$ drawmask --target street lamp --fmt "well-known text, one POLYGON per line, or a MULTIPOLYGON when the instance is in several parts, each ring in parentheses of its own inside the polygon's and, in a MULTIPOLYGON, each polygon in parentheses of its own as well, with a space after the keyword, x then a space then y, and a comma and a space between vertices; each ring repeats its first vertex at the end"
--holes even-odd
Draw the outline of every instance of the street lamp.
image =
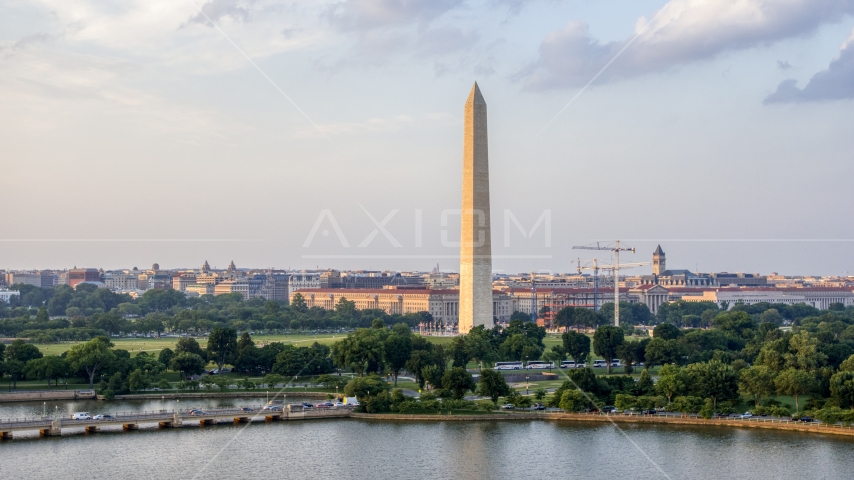
POLYGON ((526 395, 528 395, 529 387, 529 375, 526 374, 526 395))

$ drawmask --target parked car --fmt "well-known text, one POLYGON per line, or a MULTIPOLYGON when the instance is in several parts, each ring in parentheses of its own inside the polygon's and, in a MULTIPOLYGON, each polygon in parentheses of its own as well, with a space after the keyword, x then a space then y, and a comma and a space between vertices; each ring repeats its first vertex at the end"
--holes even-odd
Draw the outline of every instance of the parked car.
POLYGON ((75 420, 90 420, 92 419, 91 415, 87 412, 77 412, 72 414, 72 419, 75 420))
POLYGON ((511 410, 515 408, 513 404, 510 404, 508 403, 501 406, 501 409, 511 410))
POLYGON ((600 409, 604 413, 615 413, 618 411, 617 410, 615 406, 604 406, 600 409))
POLYGON ((100 414, 93 417, 94 420, 98 420, 113 421, 117 419, 113 416, 109 414, 100 414))
POLYGON ((804 416, 800 418, 799 421, 804 422, 814 422, 814 418, 804 416))
POLYGON ((753 417, 753 415, 749 412, 745 412, 745 413, 740 415, 739 418, 744 419, 754 418, 753 417))
POLYGON ((243 413, 251 413, 255 412, 255 410, 251 408, 247 407, 243 407, 239 410, 243 413))
POLYGON ((313 404, 305 402, 303 402, 302 405, 305 408, 313 408, 314 406, 313 404))
POLYGON ((347 405, 344 403, 339 401, 334 403, 334 407, 344 407, 347 405))
POLYGON ((282 406, 276 405, 267 405, 261 410, 265 411, 280 412, 283 410, 282 406))
POLYGON ((329 408, 335 405, 329 402, 324 402, 326 403, 321 403, 314 406, 317 408, 329 408))
POLYGON ((712 416, 715 418, 728 418, 729 416, 728 414, 722 413, 716 413, 712 416))
POLYGON ((201 410, 197 409, 192 409, 189 411, 189 415, 192 416, 198 416, 205 415, 205 412, 201 410))
POLYGON ((545 406, 539 403, 535 403, 532 407, 533 410, 545 410, 545 406))
POLYGON ((655 409, 650 409, 648 410, 644 410, 641 412, 642 414, 653 415, 657 415, 658 413, 659 412, 655 409))

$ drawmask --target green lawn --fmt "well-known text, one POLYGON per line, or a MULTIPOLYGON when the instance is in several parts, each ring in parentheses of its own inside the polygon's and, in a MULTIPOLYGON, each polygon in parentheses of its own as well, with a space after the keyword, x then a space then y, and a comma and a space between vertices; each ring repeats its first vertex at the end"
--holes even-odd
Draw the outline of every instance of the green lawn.
MULTIPOLYGON (((115 348, 128 350, 134 356, 142 351, 157 354, 164 348, 169 348, 173 349, 179 338, 163 338, 159 339, 151 338, 112 338, 115 348)), ((308 346, 315 342, 330 345, 344 337, 344 334, 326 334, 324 335, 257 335, 252 337, 254 341, 259 347, 266 343, 279 342, 301 346, 308 346)), ((70 349, 76 342, 56 344, 37 344, 38 348, 46 355, 58 355, 70 349)), ((203 348, 206 346, 206 338, 196 338, 203 348)))

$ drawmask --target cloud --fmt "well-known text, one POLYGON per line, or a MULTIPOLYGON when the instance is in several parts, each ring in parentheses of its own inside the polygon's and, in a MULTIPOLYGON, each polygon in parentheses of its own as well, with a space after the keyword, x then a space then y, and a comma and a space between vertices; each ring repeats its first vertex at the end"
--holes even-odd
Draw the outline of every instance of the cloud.
POLYGON ((778 67, 782 70, 788 70, 792 68, 792 65, 787 61, 783 61, 779 60, 777 61, 778 67))
POLYGON ((201 7, 201 12, 194 16, 188 21, 191 23, 199 23, 205 25, 211 26, 208 18, 215 23, 224 17, 228 17, 236 21, 247 21, 249 14, 249 9, 245 6, 241 4, 245 3, 237 0, 210 0, 201 7))
POLYGON ((841 48, 839 55, 832 61, 827 69, 815 74, 803 89, 797 88, 797 80, 789 79, 781 82, 776 91, 765 99, 763 103, 767 104, 780 103, 809 102, 845 99, 854 99, 854 29, 841 48))
POLYGON ((671 0, 650 20, 642 16, 636 23, 633 36, 619 41, 602 43, 591 37, 587 23, 571 22, 563 28, 547 34, 539 47, 539 58, 517 73, 515 79, 523 81, 527 90, 542 90, 583 85, 633 41, 620 57, 603 74, 599 81, 614 81, 650 73, 663 71, 678 65, 711 58, 726 52, 768 45, 780 40, 814 32, 820 25, 839 21, 844 15, 854 13, 854 0, 671 0))
POLYGON ((439 57, 469 49, 479 40, 480 34, 475 30, 450 26, 432 26, 440 17, 463 4, 463 0, 343 0, 327 6, 324 11, 324 16, 334 30, 345 35, 352 43, 350 51, 343 57, 329 64, 317 64, 321 71, 333 71, 348 67, 377 66, 387 64, 396 56, 410 56, 421 58, 439 57))
POLYGON ((461 4, 463 0, 345 0, 334 4, 329 7, 326 14, 332 26, 341 31, 365 31, 380 28, 405 26, 415 23, 425 23, 438 17, 461 4))
MULTIPOLYGON (((510 16, 517 16, 522 12, 527 5, 544 1, 542 0, 493 0, 490 2, 494 7, 506 7, 510 16)), ((563 0, 544 0, 553 3, 558 3, 563 0)))

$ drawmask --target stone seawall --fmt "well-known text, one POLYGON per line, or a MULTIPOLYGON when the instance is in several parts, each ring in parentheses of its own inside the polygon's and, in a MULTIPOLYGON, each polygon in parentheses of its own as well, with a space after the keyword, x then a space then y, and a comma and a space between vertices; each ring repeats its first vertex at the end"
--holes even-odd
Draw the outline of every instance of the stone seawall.
POLYGON ((435 415, 413 414, 382 414, 352 413, 351 418, 386 421, 492 421, 515 420, 547 420, 546 414, 522 413, 494 414, 470 415, 447 415, 441 414, 435 415))
POLYGON ((736 428, 753 428, 820 433, 849 436, 854 436, 854 428, 840 425, 828 425, 817 423, 808 423, 793 421, 759 420, 755 419, 707 419, 692 417, 676 417, 629 415, 594 415, 550 413, 543 415, 550 420, 565 421, 611 423, 663 424, 702 426, 712 426, 736 428))
MULTIPOLYGON (((274 391, 258 391, 254 392, 208 392, 186 393, 159 393, 124 395, 115 395, 114 400, 148 400, 159 399, 226 398, 236 398, 257 397, 261 398, 272 397, 326 398, 327 393, 321 392, 297 392, 277 393, 274 391)), ((97 400, 107 400, 103 395, 98 395, 97 400)))
POLYGON ((65 390, 46 390, 44 391, 21 391, 10 393, 0 393, 0 403, 7 402, 41 401, 54 400, 87 399, 95 399, 95 391, 65 390))
POLYGON ((660 424, 741 428, 753 428, 773 430, 781 430, 850 436, 854 437, 854 428, 840 425, 833 426, 816 423, 806 423, 791 421, 750 420, 734 419, 707 419, 688 417, 676 417, 629 415, 594 415, 559 413, 535 413, 521 413, 465 415, 380 414, 353 413, 350 418, 384 421, 491 421, 514 420, 537 420, 606 423, 660 424))

